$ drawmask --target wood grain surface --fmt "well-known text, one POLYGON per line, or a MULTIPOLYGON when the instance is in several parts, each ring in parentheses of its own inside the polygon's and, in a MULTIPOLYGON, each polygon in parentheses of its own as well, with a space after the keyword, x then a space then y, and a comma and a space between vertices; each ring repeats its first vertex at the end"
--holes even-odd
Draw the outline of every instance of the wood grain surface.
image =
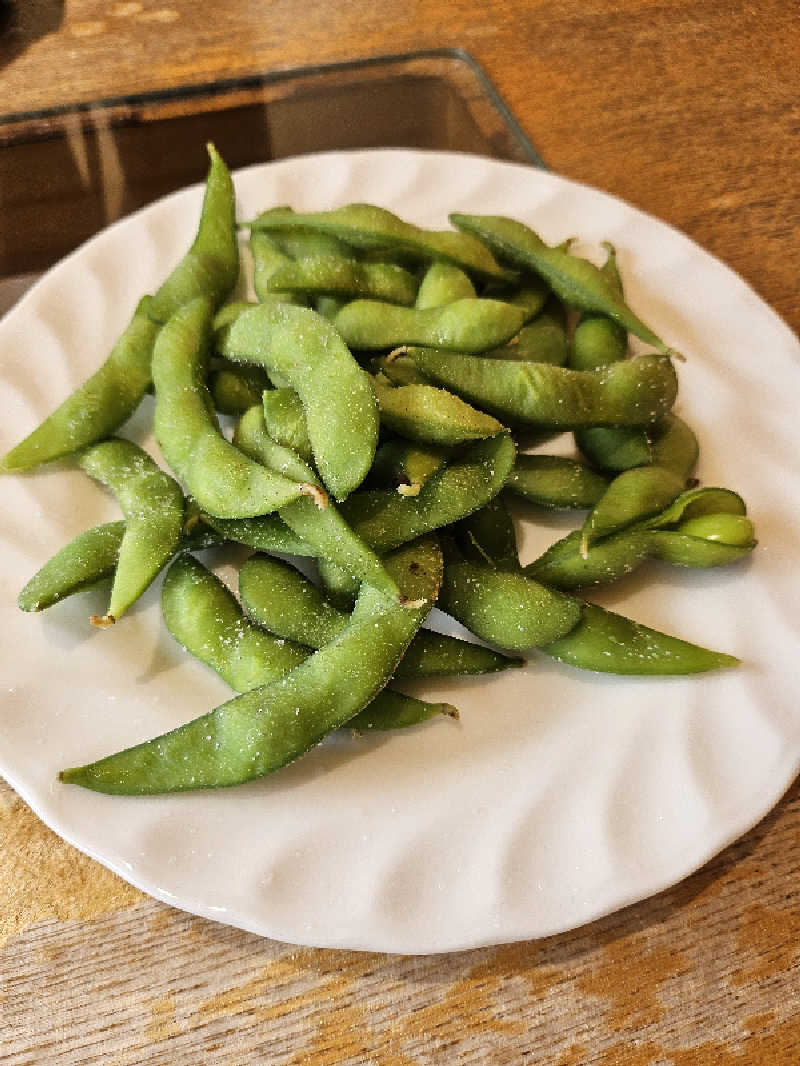
MULTIPOLYGON (((292 1066, 542 1063, 551 1066, 798 1066, 800 1057, 800 787, 796 783, 772 813, 747 835, 677 887, 581 929, 541 941, 441 956, 413 957, 293 948, 174 911, 147 898, 54 837, 7 787, 0 784, 0 1062, 14 1066, 50 1064, 292 1066)), ((463 47, 481 63, 552 170, 606 189, 677 226, 741 273, 796 331, 800 328, 797 234, 800 229, 800 23, 796 3, 645 0, 519 0, 477 5, 469 0, 433 0, 396 7, 353 0, 331 0, 314 8, 284 0, 100 2, 96 0, 20 2, 0 10, 0 115, 240 75, 426 48, 463 47)))

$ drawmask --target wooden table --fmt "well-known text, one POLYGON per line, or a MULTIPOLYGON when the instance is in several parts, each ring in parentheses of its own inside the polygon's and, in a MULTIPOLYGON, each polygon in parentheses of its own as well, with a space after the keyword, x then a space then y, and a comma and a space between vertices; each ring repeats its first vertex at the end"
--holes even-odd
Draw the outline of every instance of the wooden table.
MULTIPOLYGON (((0 1059, 7 1064, 271 1064, 409 1066, 432 1063, 545 1063, 552 1066, 793 1066, 800 1061, 800 785, 796 784, 761 824, 679 886, 587 927, 545 940, 442 956, 414 957, 294 948, 180 913, 149 899, 56 839, 6 786, 0 786, 0 1059)), ((231 0, 222 7, 207 0, 77 1, 20 3, 0 43, 0 114, 234 76, 425 48, 464 47, 482 64, 550 166, 559 173, 597 185, 676 225, 741 273, 796 331, 800 326, 796 235, 800 229, 799 177, 800 26, 795 5, 778 0, 743 3, 582 0, 508 0, 485 6, 462 0, 437 0, 404 8, 346 0, 308 7, 284 0, 231 0)))

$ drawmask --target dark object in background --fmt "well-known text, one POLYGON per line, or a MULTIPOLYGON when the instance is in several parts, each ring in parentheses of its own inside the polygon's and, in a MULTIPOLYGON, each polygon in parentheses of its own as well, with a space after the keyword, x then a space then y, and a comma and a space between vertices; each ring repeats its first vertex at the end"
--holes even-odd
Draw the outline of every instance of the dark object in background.
POLYGON ((64 0, 0 0, 0 67, 7 65, 30 45, 42 37, 57 30, 63 21, 64 9, 64 0))

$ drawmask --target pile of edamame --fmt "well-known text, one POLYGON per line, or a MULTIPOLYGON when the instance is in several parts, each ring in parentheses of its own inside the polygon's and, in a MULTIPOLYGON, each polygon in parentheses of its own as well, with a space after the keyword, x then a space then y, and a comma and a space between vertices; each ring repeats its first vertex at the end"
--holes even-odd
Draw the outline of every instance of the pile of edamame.
POLYGON ((503 671, 538 653, 583 670, 628 674, 688 674, 735 666, 736 658, 663 634, 583 600, 582 589, 616 580, 652 559, 683 567, 714 567, 743 559, 755 546, 753 526, 737 493, 692 480, 699 447, 693 432, 672 410, 678 388, 672 351, 626 304, 613 247, 599 268, 510 218, 453 214, 449 231, 423 230, 378 207, 359 203, 306 215, 281 206, 247 221, 256 301, 231 301, 241 268, 233 185, 225 163, 209 144, 210 167, 195 241, 157 291, 144 297, 101 368, 2 460, 3 472, 25 471, 67 456, 117 498, 123 518, 84 532, 43 565, 18 596, 23 611, 41 610, 103 579, 112 579, 107 612, 90 620, 101 628, 118 622, 160 573, 164 624, 177 641, 225 680, 237 694, 218 708, 164 735, 60 775, 61 780, 107 793, 145 794, 234 785, 277 770, 344 725, 359 731, 400 729, 457 709, 406 696, 392 680, 503 671), (508 499, 523 500, 532 521, 540 509, 575 509, 576 528, 531 563, 521 566, 508 499), (114 436, 150 390, 154 393, 154 432, 169 473, 132 441, 114 436), (240 570, 238 598, 196 555, 228 541, 252 549, 240 570), (445 636, 422 627, 434 604, 473 633, 479 643, 445 636), (564 431, 574 433, 576 458, 546 453, 545 442, 564 431), (314 559, 319 580, 311 581, 284 555, 314 559), (219 414, 237 418, 232 440, 220 427, 219 414), (631 356, 630 334, 653 351, 631 356))

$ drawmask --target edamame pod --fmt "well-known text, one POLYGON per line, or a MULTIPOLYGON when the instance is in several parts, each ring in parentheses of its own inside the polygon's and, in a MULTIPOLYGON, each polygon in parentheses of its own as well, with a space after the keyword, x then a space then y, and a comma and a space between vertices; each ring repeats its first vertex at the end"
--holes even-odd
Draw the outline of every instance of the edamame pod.
POLYGON ((242 413, 255 404, 261 403, 263 393, 270 385, 265 375, 259 372, 257 368, 227 367, 223 366, 213 371, 209 379, 209 388, 215 409, 222 414, 235 415, 242 413))
POLYGON ((450 221, 459 229, 478 237, 497 255, 517 267, 534 271, 544 279, 556 295, 569 306, 585 311, 602 313, 665 355, 671 353, 670 349, 627 305, 614 286, 599 268, 587 260, 576 257, 559 247, 550 247, 531 229, 518 221, 500 216, 479 216, 454 213, 450 215, 450 221))
POLYGON ((334 236, 350 246, 361 249, 393 250, 417 261, 444 260, 460 267, 468 273, 484 279, 508 279, 511 275, 498 264, 484 243, 465 233, 426 230, 405 221, 386 209, 371 204, 352 204, 332 210, 310 213, 296 213, 287 208, 274 209, 263 213, 247 225, 252 229, 263 229, 274 234, 284 230, 305 229, 334 236))
POLYGON ((452 529, 459 548, 468 562, 475 562, 502 570, 519 570, 520 566, 513 520, 501 496, 496 496, 482 508, 456 524, 452 529))
POLYGON ((585 603, 580 622, 570 632, 547 645, 540 646, 539 650, 563 663, 583 669, 606 673, 640 675, 684 675, 731 667, 740 663, 736 657, 707 649, 649 628, 622 616, 585 603))
POLYGON ((477 352, 505 343, 521 328, 525 315, 521 309, 499 301, 480 299, 462 299, 446 305, 422 310, 385 304, 372 300, 358 299, 344 305, 334 319, 334 325, 346 344, 355 349, 372 350, 409 345, 435 346, 450 350, 477 352))
POLYGON ((643 465, 656 465, 669 469, 686 480, 690 477, 699 453, 697 438, 689 426, 674 413, 668 413, 656 424, 645 428, 605 427, 589 428, 576 431, 575 438, 579 448, 594 465, 604 470, 619 472, 643 465))
POLYGON ((207 294, 219 305, 235 283, 238 272, 238 246, 235 233, 233 188, 227 168, 213 146, 208 144, 211 161, 198 230, 192 247, 154 296, 144 297, 138 305, 131 320, 101 367, 69 396, 44 422, 5 456, 0 463, 0 471, 22 471, 70 454, 111 435, 132 415, 151 383, 151 356, 159 325, 184 303, 196 295, 207 294))
POLYGON ((414 384, 432 384, 429 380, 418 370, 411 359, 399 357, 408 354, 413 350, 407 346, 402 346, 385 356, 376 357, 372 361, 373 373, 380 373, 394 385, 399 386, 414 384))
POLYGON ((505 485, 506 490, 536 505, 550 509, 567 509, 592 507, 601 499, 608 486, 608 479, 577 460, 568 457, 540 454, 524 454, 518 456, 505 485))
POLYGON ((478 410, 446 390, 428 385, 409 385, 396 387, 387 383, 380 375, 372 378, 381 424, 394 433, 413 441, 443 446, 451 446, 493 436, 503 431, 504 427, 497 419, 478 410))
POLYGON ((17 602, 20 609, 27 612, 44 610, 77 592, 113 575, 118 561, 120 547, 125 531, 125 520, 120 520, 88 529, 81 533, 57 552, 26 584, 20 593, 17 602))
POLYGON ((349 258, 326 255, 306 258, 296 262, 290 261, 278 267, 271 275, 265 285, 266 292, 285 292, 310 296, 330 296, 350 299, 367 298, 407 306, 413 305, 417 294, 417 281, 411 273, 399 266, 387 263, 362 263, 349 258))
POLYGON ((211 400, 205 382, 205 363, 210 337, 210 302, 200 297, 179 310, 161 330, 153 351, 153 376, 156 392, 154 419, 155 435, 167 461, 201 509, 221 518, 240 518, 266 514, 299 497, 304 490, 302 485, 269 471, 245 456, 222 436, 213 413, 211 400))
POLYGON ((373 487, 394 487, 398 493, 404 496, 417 496, 424 482, 452 458, 452 450, 429 445, 425 446, 400 439, 389 440, 379 446, 370 474, 370 482, 373 487))
POLYGON ((501 490, 514 463, 515 447, 507 433, 467 446, 456 459, 431 476, 425 483, 417 496, 403 497, 393 490, 363 491, 355 494, 342 504, 342 513, 358 535, 379 553, 383 553, 426 533, 431 532, 457 521, 484 506, 501 490))
MULTIPOLYGON (((396 584, 389 576, 378 556, 355 534, 334 505, 329 503, 321 510, 313 496, 299 498, 279 509, 278 513, 282 521, 313 550, 314 556, 326 558, 355 576, 359 581, 366 581, 391 596, 399 596, 396 584)), ((304 464, 300 458, 271 440, 267 433, 261 407, 254 407, 243 416, 237 427, 234 443, 248 455, 269 468, 292 477, 302 475, 304 483, 314 486, 320 485, 313 471, 304 464)))
MULTIPOLYGON (((349 614, 336 608, 317 587, 290 564, 260 553, 250 557, 239 570, 239 588, 242 602, 248 615, 273 634, 315 648, 321 647, 339 635, 348 626, 349 614)), ((414 637, 394 676, 399 679, 406 679, 494 672, 520 664, 485 647, 453 637, 423 629, 414 637)))
POLYGON ((277 514, 270 514, 241 519, 220 519, 210 514, 202 512, 202 521, 211 527, 221 538, 261 551, 275 551, 305 557, 314 557, 317 550, 292 531, 277 514))
POLYGON ((110 488, 116 497, 125 518, 125 529, 121 542, 107 613, 103 618, 91 617, 92 624, 102 626, 113 624, 139 597, 173 556, 182 539, 184 518, 184 496, 178 483, 159 468, 149 455, 138 446, 127 440, 113 439, 93 445, 80 455, 79 464, 88 474, 110 488))
MULTIPOLYGON (((569 366, 574 369, 583 370, 591 370, 626 358, 628 346, 627 329, 603 314, 586 314, 581 317, 573 333, 569 357, 569 366)), ((607 256, 606 261, 599 269, 611 288, 620 298, 624 298, 622 282, 617 265, 615 248, 606 242, 607 256)))
POLYGON ((275 371, 285 377, 302 402, 316 467, 325 485, 339 501, 343 499, 363 481, 372 462, 377 444, 378 418, 375 400, 369 380, 329 322, 313 311, 284 304, 273 305, 263 304, 242 314, 229 328, 222 341, 222 353, 236 362, 254 362, 264 366, 268 373, 275 371))
POLYGON ((148 313, 162 325, 183 305, 200 296, 209 296, 215 307, 219 307, 235 285, 239 270, 239 254, 235 218, 235 195, 229 171, 213 144, 207 145, 210 162, 200 220, 195 240, 186 255, 156 292, 148 308, 148 313))
POLYGON ((502 420, 557 429, 572 429, 593 425, 644 425, 657 421, 672 407, 677 391, 677 380, 671 360, 661 355, 642 356, 593 371, 578 371, 548 365, 478 357, 425 348, 415 348, 408 355, 425 376, 502 420))
MULTIPOLYGON (((271 284, 271 280, 275 273, 287 265, 291 265, 291 260, 270 236, 265 233, 253 231, 250 235, 249 244, 253 260, 253 287, 259 302, 273 302, 283 300, 303 306, 306 302, 302 295, 296 296, 290 292, 277 290, 271 284)), ((215 321, 215 329, 219 327, 215 321)))
MULTIPOLYGON (((245 692, 283 676, 311 656, 312 650, 287 640, 274 637, 248 621, 232 594, 220 580, 190 555, 182 555, 171 565, 162 587, 162 610, 168 628, 173 636, 189 653, 214 670, 236 691, 245 692)), ((349 724, 355 730, 404 728, 427 720, 438 713, 458 717, 457 711, 449 704, 433 704, 385 689, 349 724)))
POLYGON ((643 528, 656 529, 674 526, 691 518, 715 514, 746 515, 746 506, 741 496, 733 490, 712 486, 705 486, 685 490, 667 507, 660 513, 643 521, 643 528))
POLYGON ((523 648, 525 640, 545 654, 578 668, 606 673, 640 675, 683 675, 738 665, 738 659, 656 631, 624 617, 561 594, 551 599, 543 596, 544 586, 520 573, 502 571, 467 563, 448 554, 439 606, 453 615, 474 632, 502 647, 523 648), (542 640, 549 627, 563 627, 558 637, 542 640))
POLYGON ((543 310, 504 345, 485 353, 487 357, 505 359, 516 361, 545 363, 556 366, 564 366, 567 362, 569 351, 566 328, 566 317, 563 306, 552 297, 543 310))
POLYGON ((459 712, 455 706, 445 703, 434 703, 417 699, 385 687, 365 709, 348 721, 347 728, 356 733, 365 733, 373 731, 386 731, 412 727, 439 715, 459 719, 459 712))
POLYGON ((563 589, 572 589, 610 583, 632 572, 649 558, 679 566, 693 568, 710 568, 729 564, 746 556, 756 545, 752 523, 742 514, 724 512, 699 515, 668 528, 659 526, 660 516, 651 527, 646 520, 629 529, 607 536, 590 546, 584 553, 581 549, 582 534, 578 529, 552 545, 539 557, 523 569, 525 573, 551 586, 563 589))
POLYGON ((577 601, 526 576, 518 571, 506 570, 468 562, 451 550, 446 553, 444 580, 438 603, 439 608, 454 617, 478 637, 506 650, 521 651, 546 644, 569 632, 581 619, 581 608, 577 601))
POLYGON ((152 794, 202 788, 225 787, 263 776, 298 758, 334 730, 358 714, 385 686, 436 598, 442 575, 441 553, 432 539, 411 545, 394 554, 388 564, 408 601, 424 601, 426 608, 408 610, 364 584, 348 629, 283 678, 237 697, 197 719, 170 732, 87 765, 62 771, 60 780, 111 794, 152 794))
POLYGON ((75 391, 27 437, 8 452, 0 463, 0 471, 10 472, 27 470, 73 453, 114 433, 133 413, 151 383, 151 353, 159 327, 148 312, 151 297, 145 297, 139 304, 130 322, 101 367, 75 391))
POLYGON ((477 294, 474 286, 468 274, 451 263, 436 261, 429 266, 420 283, 415 302, 416 309, 424 309, 442 306, 461 299, 476 298, 477 294))
POLYGON ((581 532, 581 552, 585 554, 590 545, 602 538, 626 528, 643 519, 663 511, 681 492, 686 484, 683 478, 665 468, 657 466, 645 466, 622 472, 612 480, 585 520, 581 532))
POLYGON ((235 690, 242 692, 283 676, 308 658, 310 649, 292 641, 278 638, 248 623, 231 592, 215 575, 192 556, 182 552, 167 570, 162 587, 161 602, 163 617, 172 636, 191 654, 213 669, 235 690))
POLYGON ((264 391, 262 395, 262 406, 266 427, 269 434, 276 442, 291 450, 307 463, 313 462, 313 453, 302 403, 296 392, 290 388, 279 388, 264 391))

